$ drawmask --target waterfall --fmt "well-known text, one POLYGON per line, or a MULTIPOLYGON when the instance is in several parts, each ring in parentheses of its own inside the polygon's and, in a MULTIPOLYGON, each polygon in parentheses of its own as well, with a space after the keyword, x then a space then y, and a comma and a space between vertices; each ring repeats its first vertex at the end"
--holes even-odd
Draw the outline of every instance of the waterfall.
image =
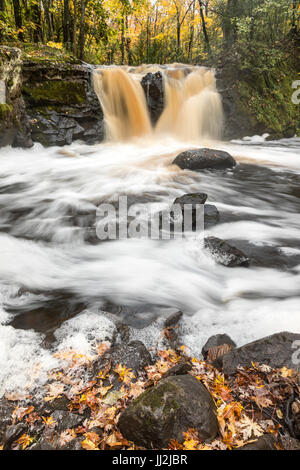
POLYGON ((142 66, 134 68, 124 67, 108 67, 96 69, 94 73, 94 88, 102 106, 104 114, 107 138, 114 141, 122 141, 137 137, 149 135, 170 135, 184 141, 196 141, 202 138, 217 139, 221 138, 223 126, 223 113, 221 97, 216 88, 215 74, 213 70, 197 66, 190 67, 178 64, 167 66, 142 66), (145 73, 158 71, 162 73, 165 95, 164 109, 154 129, 151 124, 144 92, 141 84, 141 80, 145 73))

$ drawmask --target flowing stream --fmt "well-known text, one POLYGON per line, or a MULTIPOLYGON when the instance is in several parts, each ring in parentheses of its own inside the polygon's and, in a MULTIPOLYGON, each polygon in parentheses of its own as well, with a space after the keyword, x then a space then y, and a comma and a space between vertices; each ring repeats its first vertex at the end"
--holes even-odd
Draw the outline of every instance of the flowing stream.
MULTIPOLYGON (((207 74, 207 85, 202 81, 191 96, 185 82, 178 83, 179 114, 170 113, 170 100, 154 131, 143 106, 129 118, 139 125, 130 127, 132 134, 128 134, 127 122, 115 120, 123 113, 128 117, 127 104, 110 106, 108 96, 111 91, 98 83, 96 90, 102 102, 111 140, 91 147, 78 142, 66 147, 44 148, 37 143, 32 149, 1 148, 0 156, 0 394, 6 389, 22 389, 38 375, 42 381, 47 370, 57 365, 53 351, 69 348, 85 353, 91 351, 92 337, 100 341, 106 338, 109 325, 98 311, 105 310, 107 302, 124 307, 129 324, 131 311, 137 323, 132 322, 131 336, 153 346, 158 334, 157 325, 150 322, 168 307, 182 310, 185 314, 179 331, 181 340, 195 355, 200 355, 203 344, 211 334, 228 333, 240 345, 268 334, 284 330, 300 332, 300 139, 296 138, 272 142, 257 138, 227 143, 215 140, 222 124, 222 116, 212 74, 207 74), (227 268, 217 264, 203 251, 199 239, 193 234, 182 240, 159 241, 148 239, 134 239, 100 242, 95 236, 94 226, 97 206, 102 202, 117 202, 120 195, 127 195, 132 204, 147 204, 158 211, 168 207, 176 197, 193 192, 207 192, 208 202, 216 205, 221 215, 220 222, 208 232, 227 240, 247 253, 254 260, 250 268, 227 268), (238 162, 236 169, 220 173, 182 171, 170 163, 182 150, 204 146, 227 150, 238 162), (197 118, 199 134, 190 125, 177 132, 179 119, 200 107, 201 111, 197 118), (204 121, 208 105, 214 117, 210 123, 204 121), (171 126, 168 113, 175 119, 171 126)), ((107 69, 102 75, 117 73, 116 81, 125 76, 131 88, 131 101, 141 96, 138 81, 123 70, 116 72, 107 69)))

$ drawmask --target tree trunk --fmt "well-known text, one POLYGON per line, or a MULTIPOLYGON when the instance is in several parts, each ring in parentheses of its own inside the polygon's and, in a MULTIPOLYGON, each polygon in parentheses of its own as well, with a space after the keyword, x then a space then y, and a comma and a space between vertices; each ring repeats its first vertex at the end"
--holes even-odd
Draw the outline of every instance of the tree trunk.
POLYGON ((51 19, 50 10, 51 4, 51 0, 43 0, 43 5, 44 9, 45 19, 47 26, 47 40, 50 41, 52 40, 53 36, 53 27, 51 19))
POLYGON ((64 0, 63 20, 63 41, 67 49, 70 50, 71 43, 71 39, 70 20, 70 9, 69 0, 64 0))
POLYGON ((77 52, 77 0, 73 0, 74 13, 73 32, 73 54, 76 58, 77 52))
POLYGON ((121 64, 124 65, 125 59, 125 13, 123 12, 121 23, 121 64))
POLYGON ((35 25, 35 28, 33 34, 33 41, 36 43, 43 42, 42 20, 41 15, 41 11, 40 4, 36 3, 32 5, 32 18, 35 25))
POLYGON ((205 42, 205 47, 206 51, 210 54, 211 52, 210 43, 207 31, 205 19, 204 12, 204 6, 202 1, 200 0, 199 1, 200 14, 201 18, 202 26, 205 42))
POLYGON ((86 5, 85 0, 81 0, 81 6, 80 23, 79 42, 79 56, 80 60, 84 61, 84 56, 85 36, 85 13, 86 5))
MULTIPOLYGON (((13 0, 13 6, 15 22, 16 29, 20 30, 21 28, 22 30, 22 13, 20 4, 19 0, 13 0)), ((18 33, 18 37, 20 41, 24 41, 24 35, 22 31, 19 31, 18 33)))

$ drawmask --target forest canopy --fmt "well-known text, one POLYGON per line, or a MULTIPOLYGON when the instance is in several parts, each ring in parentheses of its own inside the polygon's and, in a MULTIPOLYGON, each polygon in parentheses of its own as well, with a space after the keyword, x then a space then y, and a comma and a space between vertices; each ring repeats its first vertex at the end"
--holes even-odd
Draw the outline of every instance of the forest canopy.
POLYGON ((28 48, 43 44, 55 49, 63 51, 81 60, 102 64, 125 64, 185 62, 190 63, 201 63, 232 48, 243 51, 243 56, 247 57, 247 50, 251 44, 253 50, 263 50, 268 57, 268 64, 276 60, 277 48, 283 44, 299 41, 300 0, 133 0, 0 0, 0 43, 28 48))

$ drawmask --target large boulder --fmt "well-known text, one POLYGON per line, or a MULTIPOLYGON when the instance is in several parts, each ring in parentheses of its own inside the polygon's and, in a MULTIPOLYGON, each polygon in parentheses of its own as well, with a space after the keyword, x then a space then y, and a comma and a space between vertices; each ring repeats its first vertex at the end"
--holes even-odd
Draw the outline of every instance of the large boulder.
POLYGON ((270 434, 265 434, 257 439, 256 441, 250 443, 236 449, 234 450, 244 451, 248 451, 252 450, 256 451, 267 450, 267 451, 272 450, 276 450, 274 436, 270 434))
POLYGON ((228 152, 212 149, 205 148, 201 149, 188 150, 181 153, 176 157, 173 163, 178 166, 182 169, 186 169, 194 171, 209 170, 217 170, 221 169, 233 168, 236 164, 236 163, 232 156, 228 152))
POLYGON ((155 125, 159 118, 164 108, 165 96, 163 78, 161 71, 156 73, 149 73, 145 75, 142 79, 141 84, 143 89, 145 93, 147 103, 152 123, 155 125))
POLYGON ((211 440, 218 434, 218 427, 215 406, 210 395, 204 386, 196 379, 190 375, 174 376, 161 380, 157 386, 143 393, 121 414, 119 421, 119 427, 124 437, 133 442, 148 449, 155 448, 167 448, 172 438, 182 443, 184 432, 191 428, 196 429, 203 440, 211 440))
POLYGON ((236 347, 236 345, 232 339, 226 334, 218 334, 210 337, 202 348, 202 353, 204 360, 206 360, 208 356, 210 351, 214 348, 219 348, 226 345, 230 347, 231 349, 235 347, 236 347))
POLYGON ((235 373, 238 366, 251 366, 251 362, 267 365, 274 368, 279 368, 286 367, 291 369, 300 370, 299 361, 297 357, 297 349, 299 349, 300 339, 300 334, 296 334, 288 332, 280 332, 253 342, 247 344, 241 347, 232 350, 221 358, 221 367, 224 373, 230 375, 235 373))
POLYGON ((204 239, 204 249, 217 263, 227 267, 248 267, 250 263, 250 259, 240 250, 232 246, 225 241, 215 237, 211 236, 204 239))

